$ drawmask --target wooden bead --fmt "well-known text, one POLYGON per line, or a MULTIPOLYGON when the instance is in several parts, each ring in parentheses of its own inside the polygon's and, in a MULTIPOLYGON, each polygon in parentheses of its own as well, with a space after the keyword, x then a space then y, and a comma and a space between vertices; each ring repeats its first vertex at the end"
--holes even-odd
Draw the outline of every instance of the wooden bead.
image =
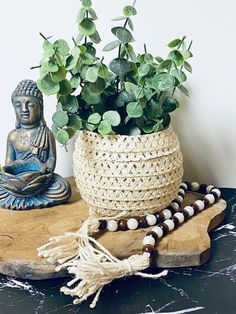
POLYGON ((213 190, 211 192, 212 196, 213 195, 215 199, 216 202, 219 198, 218 193, 213 190))
POLYGON ((208 199, 211 206, 215 201, 215 198, 213 194, 208 194, 206 195, 205 195, 204 199, 208 199))
POLYGON ((198 200, 194 202, 198 207, 200 212, 201 211, 204 209, 204 202, 202 200, 198 200))
POLYGON ((198 192, 202 194, 205 194, 206 192, 207 185, 205 184, 200 184, 200 186, 198 192))
POLYGON ((164 216, 162 212, 158 212, 156 213, 155 214, 155 215, 157 219, 157 223, 162 223, 164 220, 164 216))
POLYGON ((191 191, 191 182, 190 181, 186 181, 185 183, 187 186, 187 190, 190 191, 191 191))
POLYGON ((171 216, 171 219, 173 222, 176 228, 177 227, 179 226, 179 221, 177 217, 173 216, 172 218, 171 216))
POLYGON ((148 245, 149 244, 145 245, 144 244, 142 251, 145 252, 150 253, 152 255, 155 251, 155 250, 154 246, 148 245))
POLYGON ((138 227, 138 222, 135 218, 131 218, 129 219, 128 219, 127 223, 128 229, 132 230, 136 230, 138 227))
POLYGON ((197 192, 199 190, 200 184, 196 182, 192 182, 191 185, 191 189, 193 192, 197 192))
POLYGON ((221 191, 219 189, 215 188, 211 190, 211 195, 212 193, 215 197, 217 199, 221 197, 221 191))
POLYGON ((160 225, 159 223, 159 227, 163 230, 163 235, 165 235, 169 232, 169 228, 168 227, 165 223, 161 223, 160 225))
POLYGON ((156 226, 151 230, 156 233, 158 238, 161 238, 163 235, 163 229, 158 226, 156 226))
POLYGON ((102 231, 106 229, 107 227, 107 221, 105 220, 99 220, 99 225, 98 229, 102 231))
POLYGON ((146 216, 146 220, 149 226, 152 226, 156 224, 157 220, 156 216, 152 214, 150 214, 146 216))
POLYGON ((185 216, 186 219, 187 215, 187 214, 184 213, 187 212, 190 218, 191 217, 194 215, 194 210, 192 206, 187 206, 182 210, 184 211, 182 211, 185 216))
POLYGON ((118 222, 114 220, 109 220, 107 223, 107 230, 111 232, 114 232, 118 230, 118 222))
POLYGON ((176 197, 174 200, 174 203, 177 203, 179 207, 180 208, 182 204, 182 201, 176 197))
POLYGON ((145 217, 140 217, 138 218, 137 219, 139 228, 144 228, 148 227, 148 225, 145 217))
POLYGON ((164 209, 162 212, 164 216, 165 219, 167 219, 171 218, 172 214, 170 210, 168 209, 164 209))
POLYGON ((206 193, 210 193, 212 189, 216 188, 212 185, 208 185, 210 186, 207 186, 206 191, 206 193))
POLYGON ((174 215, 177 219, 178 219, 180 224, 182 224, 184 222, 185 218, 183 214, 184 213, 178 212, 174 215))
POLYGON ((180 188, 184 190, 186 192, 188 189, 188 187, 186 183, 181 183, 180 188))
POLYGON ((154 231, 150 231, 145 235, 148 236, 152 236, 154 238, 155 242, 157 241, 158 237, 157 233, 154 232, 154 231))
MULTIPOLYGON (((186 221, 187 220, 191 217, 190 216, 189 211, 185 209, 183 209, 182 212, 186 221)), ((194 213, 194 211, 192 207, 191 206, 192 210, 193 215, 194 213)))
POLYGON ((148 245, 155 246, 156 242, 155 244, 155 239, 151 236, 145 236, 143 240, 143 245, 148 245))
POLYGON ((175 226, 173 221, 169 219, 165 220, 164 223, 168 226, 169 230, 170 231, 174 230, 175 226))
POLYGON ((124 231, 128 230, 127 221, 124 219, 120 220, 118 222, 118 230, 123 231, 124 231))
POLYGON ((170 203, 170 207, 177 211, 178 211, 180 207, 178 203, 174 201, 170 203))

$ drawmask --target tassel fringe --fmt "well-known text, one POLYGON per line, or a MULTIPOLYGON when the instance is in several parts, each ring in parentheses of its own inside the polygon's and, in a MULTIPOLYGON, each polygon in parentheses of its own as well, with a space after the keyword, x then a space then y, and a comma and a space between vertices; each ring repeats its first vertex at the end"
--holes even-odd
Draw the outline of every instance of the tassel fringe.
POLYGON ((43 246, 38 249, 40 256, 46 257, 48 262, 60 264, 56 268, 56 272, 66 268, 74 277, 67 285, 61 288, 62 293, 76 297, 73 304, 80 304, 89 297, 96 294, 90 306, 91 308, 95 307, 99 298, 100 294, 104 287, 116 279, 133 275, 145 278, 157 279, 163 276, 166 276, 168 272, 165 270, 156 275, 148 274, 141 272, 150 266, 150 254, 146 253, 131 256, 127 259, 121 260, 115 257, 103 246, 90 236, 98 231, 98 222, 90 218, 84 222, 84 223, 79 231, 74 233, 65 233, 65 235, 51 238, 49 243, 43 246), (59 242, 66 242, 64 244, 57 246, 59 242))

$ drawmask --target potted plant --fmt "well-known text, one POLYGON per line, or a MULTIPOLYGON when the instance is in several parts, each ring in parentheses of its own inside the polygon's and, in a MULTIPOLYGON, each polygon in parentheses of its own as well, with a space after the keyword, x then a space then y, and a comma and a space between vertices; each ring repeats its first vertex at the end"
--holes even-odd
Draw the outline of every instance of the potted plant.
POLYGON ((82 196, 90 206, 91 215, 102 217, 123 216, 127 217, 140 216, 161 210, 171 202, 177 194, 178 188, 182 178, 183 170, 183 162, 178 140, 170 124, 171 120, 170 113, 180 107, 179 103, 175 96, 176 89, 188 97, 188 92, 183 84, 187 79, 186 72, 192 72, 191 67, 187 60, 192 56, 190 51, 191 45, 186 46, 186 37, 173 40, 168 44, 170 51, 167 58, 155 57, 150 53, 145 44, 143 53, 136 54, 131 44, 134 40, 132 17, 136 15, 135 3, 123 9, 123 16, 113 19, 123 24, 110 29, 115 39, 104 47, 104 51, 117 50, 117 57, 110 62, 109 66, 105 65, 104 58, 97 57, 96 46, 101 40, 95 24, 97 16, 92 7, 91 0, 81 0, 82 6, 77 17, 79 33, 77 38, 73 39, 74 47, 70 49, 68 43, 62 39, 53 42, 41 34, 45 40, 43 46, 44 52, 40 64, 40 77, 37 83, 40 90, 47 95, 57 94, 57 105, 53 120, 52 129, 58 142, 66 146, 69 140, 78 132, 74 155, 74 169, 75 179, 82 196))

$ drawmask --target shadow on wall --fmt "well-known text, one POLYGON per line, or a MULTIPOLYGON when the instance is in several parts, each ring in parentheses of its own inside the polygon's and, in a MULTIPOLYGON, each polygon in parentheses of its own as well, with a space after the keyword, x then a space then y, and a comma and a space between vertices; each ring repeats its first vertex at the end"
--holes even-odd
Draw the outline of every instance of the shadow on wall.
MULTIPOLYGON (((202 183, 213 184, 217 186, 222 186, 222 178, 225 177, 224 168, 229 167, 230 155, 232 152, 232 144, 228 138, 219 130, 219 126, 213 127, 207 124, 207 117, 203 115, 201 119, 201 126, 196 115, 195 123, 192 117, 196 114, 191 105, 191 101, 178 94, 178 98, 182 104, 181 109, 173 114, 173 125, 178 135, 181 145, 181 149, 184 156, 184 180, 196 181, 202 183), (217 164, 221 166, 216 167, 217 164)), ((230 187, 235 186, 233 182, 230 187)), ((227 183, 228 186, 231 183, 227 183)))

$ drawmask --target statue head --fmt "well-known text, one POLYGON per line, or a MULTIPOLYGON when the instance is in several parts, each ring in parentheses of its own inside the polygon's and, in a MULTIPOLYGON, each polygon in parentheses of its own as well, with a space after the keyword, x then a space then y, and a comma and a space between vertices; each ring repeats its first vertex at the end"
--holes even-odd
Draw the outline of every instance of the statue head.
POLYGON ((43 96, 39 89, 38 89, 37 85, 34 81, 30 80, 22 80, 18 85, 12 95, 12 102, 15 110, 16 118, 16 128, 20 128, 35 127, 42 125, 46 125, 43 113, 43 96))

